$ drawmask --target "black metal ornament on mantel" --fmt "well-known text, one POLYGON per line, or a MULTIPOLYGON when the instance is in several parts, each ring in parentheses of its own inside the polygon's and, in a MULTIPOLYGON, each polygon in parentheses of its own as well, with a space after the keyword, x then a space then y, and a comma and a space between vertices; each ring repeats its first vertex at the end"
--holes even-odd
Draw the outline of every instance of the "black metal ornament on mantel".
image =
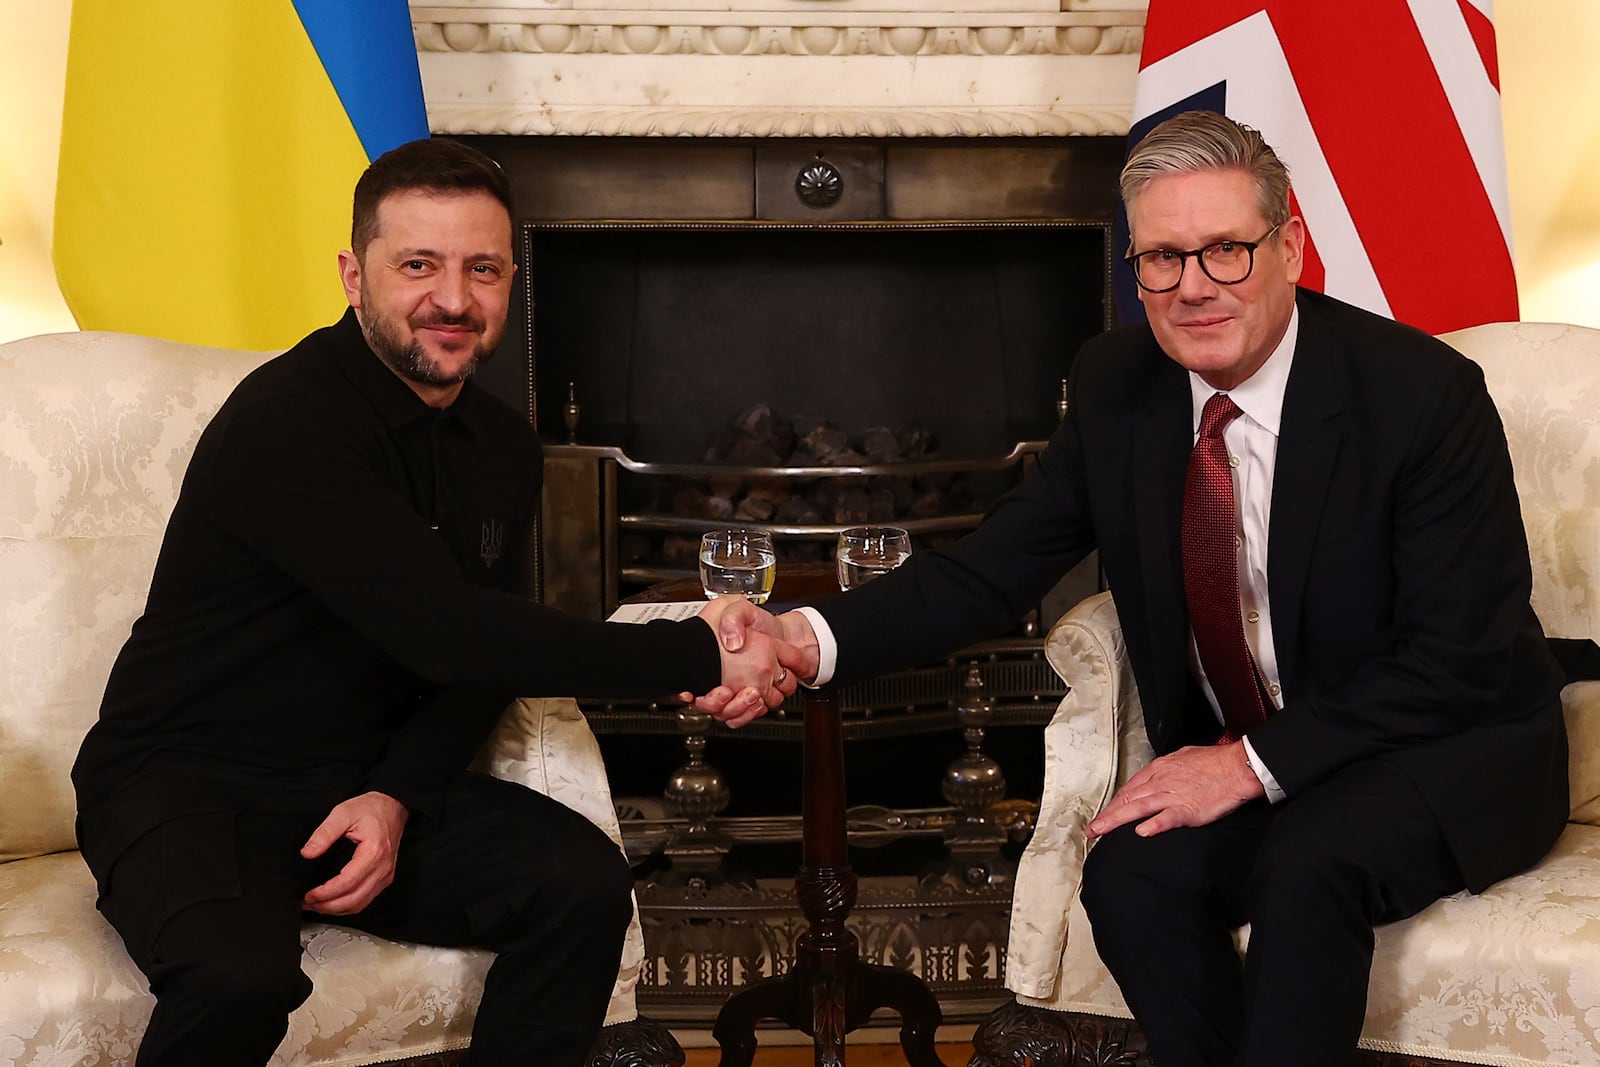
POLYGON ((841 172, 834 166, 820 157, 802 167, 796 178, 795 185, 796 193, 802 202, 813 208, 827 208, 838 202, 843 194, 843 181, 841 172))

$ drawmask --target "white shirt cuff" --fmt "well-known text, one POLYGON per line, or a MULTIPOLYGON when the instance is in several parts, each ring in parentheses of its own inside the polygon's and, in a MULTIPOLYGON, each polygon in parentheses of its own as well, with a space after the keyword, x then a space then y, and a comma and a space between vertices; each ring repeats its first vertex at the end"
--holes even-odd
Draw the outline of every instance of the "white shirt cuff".
POLYGON ((807 618, 811 625, 818 643, 819 666, 816 678, 812 682, 803 683, 809 688, 817 688, 830 682, 836 667, 837 657, 837 643, 828 625, 819 611, 812 607, 802 606, 795 610, 807 618))
POLYGON ((1242 741, 1251 769, 1261 783, 1270 803, 1276 804, 1286 799, 1286 794, 1270 771, 1261 760, 1246 736, 1242 741))

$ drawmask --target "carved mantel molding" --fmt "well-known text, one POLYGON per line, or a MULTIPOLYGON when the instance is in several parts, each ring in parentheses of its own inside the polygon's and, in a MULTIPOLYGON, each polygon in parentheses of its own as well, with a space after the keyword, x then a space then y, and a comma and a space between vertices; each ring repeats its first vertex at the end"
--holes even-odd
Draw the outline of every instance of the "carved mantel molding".
POLYGON ((771 13, 752 15, 727 12, 527 12, 521 22, 414 22, 419 52, 506 52, 641 55, 653 54, 744 55, 874 55, 892 58, 919 55, 1001 56, 1023 54, 1083 55, 1137 53, 1143 36, 1139 26, 1072 23, 1069 16, 1032 16, 1006 12, 999 19, 971 12, 956 16, 907 15, 902 13, 826 14, 807 18, 803 24, 775 21, 771 13))
POLYGON ((439 133, 652 136, 848 137, 861 136, 1034 136, 1125 134, 1143 29, 1145 0, 722 0, 725 10, 710 10, 716 0, 413 0, 411 11, 431 125, 439 133))
POLYGON ((909 108, 903 109, 842 107, 826 109, 755 108, 742 106, 653 108, 643 107, 492 107, 448 106, 435 112, 430 104, 430 121, 434 133, 480 134, 702 137, 804 137, 808 138, 1046 136, 1126 134, 1128 123, 1126 112, 1111 108, 1093 111, 1050 108, 909 108))

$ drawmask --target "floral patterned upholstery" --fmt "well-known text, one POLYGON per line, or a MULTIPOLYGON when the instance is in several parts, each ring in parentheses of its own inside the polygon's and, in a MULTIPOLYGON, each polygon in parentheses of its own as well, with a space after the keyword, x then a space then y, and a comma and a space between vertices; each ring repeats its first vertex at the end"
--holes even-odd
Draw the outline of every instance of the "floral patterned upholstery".
MULTIPOLYGON (((94 906, 94 882, 75 849, 70 768, 83 734, 94 721, 110 665, 142 607, 164 527, 197 436, 239 379, 270 355, 209 349, 126 335, 87 332, 36 337, 0 346, 0 925, 0 1067, 121 1067, 130 1063, 153 1004, 144 980, 94 906)), ((302 936, 315 993, 294 1015, 273 1064, 372 1064, 465 1046, 490 954, 395 943, 341 927, 308 923, 302 936)), ((574 701, 522 699, 510 706, 479 758, 482 769, 545 792, 593 820, 622 843, 597 745, 574 701)), ((631 1020, 644 946, 636 912, 606 1022, 631 1020)))
MULTIPOLYGON (((1464 893, 1440 901, 1412 919, 1379 929, 1362 1045, 1370 1049, 1478 1064, 1600 1064, 1600 682, 1578 682, 1562 693, 1571 746, 1571 823, 1545 861, 1477 896, 1464 893)), ((1046 657, 1071 688, 1046 729, 1046 775, 1038 826, 1019 866, 1013 901, 1006 983, 1024 1006, 1127 1018, 1130 1014, 1115 982, 1097 957, 1078 895, 1086 823, 1123 781, 1152 757, 1112 595, 1101 592, 1066 613, 1047 636, 1046 657)), ((1534 605, 1548 635, 1574 638, 1600 635, 1600 331, 1567 325, 1514 323, 1476 327, 1443 337, 1482 366, 1508 435, 1533 561, 1534 605)))
POLYGON ((1480 326, 1446 335, 1442 338, 1481 365, 1507 433, 1533 562, 1533 604, 1548 636, 1590 639, 1600 634, 1600 367, 1600 331, 1562 324, 1512 323, 1480 326))

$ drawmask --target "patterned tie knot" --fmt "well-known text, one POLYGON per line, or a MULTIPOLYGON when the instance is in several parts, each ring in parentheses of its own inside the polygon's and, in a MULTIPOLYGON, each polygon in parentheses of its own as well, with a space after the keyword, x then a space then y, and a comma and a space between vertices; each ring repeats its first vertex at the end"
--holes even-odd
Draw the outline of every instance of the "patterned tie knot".
POLYGON ((1208 399, 1202 411, 1199 433, 1200 438, 1220 438, 1227 425, 1242 413, 1227 394, 1216 392, 1208 399))

